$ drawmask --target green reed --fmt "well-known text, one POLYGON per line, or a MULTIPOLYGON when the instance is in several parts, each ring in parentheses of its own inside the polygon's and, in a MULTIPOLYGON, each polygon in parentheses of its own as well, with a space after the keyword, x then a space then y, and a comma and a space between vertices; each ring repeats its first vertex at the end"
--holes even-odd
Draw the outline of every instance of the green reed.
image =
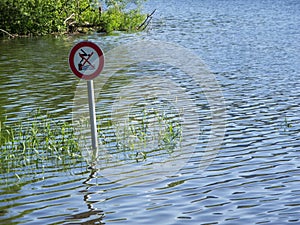
POLYGON ((28 167, 36 169, 42 168, 45 166, 57 166, 69 164, 70 166, 77 162, 82 161, 82 156, 75 133, 75 130, 71 123, 56 120, 46 113, 42 113, 39 109, 27 115, 26 119, 20 120, 11 124, 7 122, 1 122, 0 129, 0 174, 13 172, 18 168, 28 168, 28 167))
POLYGON ((116 147, 115 148, 118 153, 122 153, 124 159, 129 159, 139 161, 146 161, 148 158, 166 154, 171 155, 181 143, 182 131, 181 117, 176 113, 168 113, 159 109, 151 108, 152 109, 143 108, 140 112, 135 113, 126 120, 121 123, 119 122, 113 124, 113 129, 115 132, 115 141, 116 147))
MULTIPOLYGON (((71 122, 61 121, 51 117, 51 114, 37 110, 28 114, 26 117, 15 122, 0 121, 0 174, 14 174, 16 178, 21 177, 23 173, 34 174, 41 173, 50 168, 65 168, 67 171, 80 163, 86 165, 88 159, 84 154, 89 147, 90 143, 85 143, 90 139, 80 136, 81 129, 84 124, 73 126, 71 122), (82 146, 83 141, 86 146, 82 146)), ((144 109, 135 113, 124 123, 114 121, 100 123, 102 119, 98 118, 99 139, 104 146, 110 145, 112 149, 112 154, 123 154, 123 159, 129 159, 139 161, 145 161, 149 158, 164 154, 172 154, 173 152, 180 143, 182 133, 180 117, 176 114, 162 112, 156 109, 144 109), (110 134, 114 133, 113 138, 110 134)))

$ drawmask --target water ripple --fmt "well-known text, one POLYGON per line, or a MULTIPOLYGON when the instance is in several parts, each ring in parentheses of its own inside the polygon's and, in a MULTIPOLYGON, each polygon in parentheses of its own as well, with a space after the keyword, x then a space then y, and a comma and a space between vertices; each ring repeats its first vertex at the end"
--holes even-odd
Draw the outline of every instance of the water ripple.
MULTIPOLYGON (((194 113, 201 115, 199 137, 194 139, 192 144, 197 143, 196 149, 177 155, 187 162, 178 172, 156 182, 151 182, 146 176, 154 172, 146 169, 142 171, 136 169, 136 161, 126 161, 126 165, 133 168, 127 173, 119 169, 119 180, 112 180, 103 173, 105 166, 96 171, 88 171, 85 164, 75 165, 69 172, 59 168, 47 168, 35 171, 25 170, 1 175, 0 196, 0 224, 162 224, 166 225, 199 224, 220 224, 224 225, 257 224, 300 224, 300 178, 299 153, 300 145, 299 108, 300 103, 299 54, 299 2, 294 0, 284 1, 225 1, 191 1, 150 1, 145 5, 148 10, 158 9, 149 31, 141 34, 121 34, 114 36, 89 35, 90 39, 99 42, 106 51, 120 44, 146 38, 176 42, 196 52, 208 65, 214 73, 221 86, 226 102, 226 133, 222 147, 211 165, 204 171, 199 171, 199 166, 210 132, 210 113, 206 98, 184 73, 167 65, 146 63, 130 67, 118 72, 117 78, 106 85, 97 104, 102 111, 102 124, 108 126, 111 122, 111 107, 118 93, 109 93, 127 85, 126 81, 142 71, 148 76, 154 73, 163 75, 178 83, 198 106, 194 113), (145 180, 147 185, 129 180, 136 174, 145 180), (23 179, 18 179, 17 174, 22 175, 23 179)), ((10 122, 37 107, 44 108, 65 119, 69 119, 72 108, 72 100, 77 80, 68 70, 66 60, 70 48, 73 44, 73 40, 63 40, 47 38, 32 40, 12 40, 1 45, 0 66, 0 109, 1 115, 7 114, 10 122)), ((108 149, 114 149, 116 143, 114 130, 101 130, 102 140, 106 141, 108 149)), ((160 157, 164 159, 169 156, 156 152, 151 155, 154 160, 160 157)))

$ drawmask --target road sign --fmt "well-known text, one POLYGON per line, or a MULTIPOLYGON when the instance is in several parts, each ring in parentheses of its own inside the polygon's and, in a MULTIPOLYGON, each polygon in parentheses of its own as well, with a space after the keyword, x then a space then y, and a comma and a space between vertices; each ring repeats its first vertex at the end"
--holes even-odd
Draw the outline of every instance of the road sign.
POLYGON ((71 49, 71 51, 69 55, 69 65, 73 73, 78 77, 82 79, 89 80, 91 80, 98 76, 101 72, 104 66, 104 56, 102 51, 98 45, 92 42, 87 41, 83 41, 78 43, 71 49))

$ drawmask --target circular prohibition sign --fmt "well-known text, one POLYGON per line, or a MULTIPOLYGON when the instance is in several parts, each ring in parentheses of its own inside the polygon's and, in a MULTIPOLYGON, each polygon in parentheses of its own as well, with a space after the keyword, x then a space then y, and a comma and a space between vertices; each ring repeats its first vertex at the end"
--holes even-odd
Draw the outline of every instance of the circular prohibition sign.
POLYGON ((101 72, 104 66, 104 55, 100 47, 96 44, 92 42, 88 41, 84 41, 77 43, 71 50, 69 56, 69 64, 70 68, 75 75, 81 79, 90 80, 91 80, 98 76, 101 72))

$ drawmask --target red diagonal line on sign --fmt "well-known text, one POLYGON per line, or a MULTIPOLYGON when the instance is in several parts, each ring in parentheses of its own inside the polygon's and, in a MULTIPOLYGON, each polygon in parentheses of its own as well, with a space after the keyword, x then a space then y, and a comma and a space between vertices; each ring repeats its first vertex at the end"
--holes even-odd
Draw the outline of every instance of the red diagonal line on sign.
POLYGON ((84 61, 82 65, 84 66, 87 62, 92 68, 96 68, 89 62, 90 57, 92 56, 94 52, 91 52, 90 55, 89 53, 87 58, 83 57, 86 55, 84 54, 79 53, 79 55, 82 59, 84 61))

